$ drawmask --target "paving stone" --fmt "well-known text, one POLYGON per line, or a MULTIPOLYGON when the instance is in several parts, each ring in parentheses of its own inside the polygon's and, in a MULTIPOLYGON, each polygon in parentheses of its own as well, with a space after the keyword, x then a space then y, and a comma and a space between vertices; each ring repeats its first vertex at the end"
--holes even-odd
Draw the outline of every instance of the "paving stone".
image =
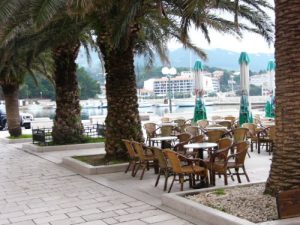
POLYGON ((80 217, 74 217, 70 218, 61 220, 58 220, 50 222, 51 225, 66 225, 77 224, 85 222, 86 221, 82 218, 80 217))
POLYGON ((33 225, 66 225, 70 224, 103 225, 111 224, 130 225, 161 224, 165 223, 184 224, 185 221, 164 212, 153 206, 105 186, 85 178, 55 164, 36 156, 17 150, 12 146, 0 144, 0 224, 33 225))

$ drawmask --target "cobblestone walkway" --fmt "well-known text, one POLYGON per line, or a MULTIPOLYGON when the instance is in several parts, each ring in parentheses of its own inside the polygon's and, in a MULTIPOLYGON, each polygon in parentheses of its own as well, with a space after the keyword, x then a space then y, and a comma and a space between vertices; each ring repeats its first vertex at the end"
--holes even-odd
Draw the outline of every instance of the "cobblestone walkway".
POLYGON ((57 225, 78 224, 104 225, 109 224, 136 225, 152 224, 155 225, 185 225, 192 224, 173 215, 156 208, 146 203, 135 199, 89 180, 64 168, 40 158, 16 149, 8 145, 0 145, 0 224, 20 224, 24 225, 45 224, 57 225))

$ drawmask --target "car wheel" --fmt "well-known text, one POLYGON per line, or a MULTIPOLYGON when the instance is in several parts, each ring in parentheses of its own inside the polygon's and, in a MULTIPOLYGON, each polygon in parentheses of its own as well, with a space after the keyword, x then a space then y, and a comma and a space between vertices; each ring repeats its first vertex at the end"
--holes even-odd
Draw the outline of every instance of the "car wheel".
POLYGON ((25 129, 31 129, 31 124, 29 123, 30 124, 26 124, 24 125, 25 129))

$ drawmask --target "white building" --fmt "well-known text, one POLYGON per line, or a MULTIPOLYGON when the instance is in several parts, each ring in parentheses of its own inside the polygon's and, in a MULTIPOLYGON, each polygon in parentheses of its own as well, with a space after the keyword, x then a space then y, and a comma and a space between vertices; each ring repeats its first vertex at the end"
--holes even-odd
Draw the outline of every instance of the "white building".
POLYGON ((267 95, 271 89, 272 90, 275 86, 275 80, 274 76, 272 76, 268 73, 264 74, 261 74, 250 76, 250 84, 255 85, 261 87, 262 87, 262 93, 263 95, 267 95))
MULTIPOLYGON (((171 92, 174 93, 184 93, 188 94, 194 92, 194 80, 193 73, 189 71, 184 71, 186 72, 182 72, 180 76, 178 76, 170 78, 170 84, 171 92)), ((159 95, 166 95, 168 92, 168 79, 167 77, 164 77, 156 79, 151 79, 144 81, 144 89, 155 92, 154 93, 154 94, 159 95)), ((204 73, 203 80, 204 84, 204 88, 206 92, 210 92, 219 90, 219 83, 215 81, 210 77, 205 75, 204 73)))

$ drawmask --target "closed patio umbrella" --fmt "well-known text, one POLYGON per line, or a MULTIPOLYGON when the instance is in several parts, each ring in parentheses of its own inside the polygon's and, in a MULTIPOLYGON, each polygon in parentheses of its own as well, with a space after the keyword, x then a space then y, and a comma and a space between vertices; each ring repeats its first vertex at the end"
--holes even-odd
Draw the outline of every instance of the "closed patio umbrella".
POLYGON ((241 75, 240 82, 242 95, 241 96, 240 105, 239 122, 240 126, 244 123, 252 123, 253 121, 251 110, 251 105, 249 102, 249 67, 250 59, 247 53, 243 51, 240 55, 239 61, 240 67, 240 77, 241 75))
POLYGON ((269 88, 268 86, 269 97, 266 103, 265 108, 265 116, 267 117, 274 118, 275 116, 275 94, 274 90, 275 86, 274 84, 275 76, 275 71, 276 65, 274 61, 272 60, 268 62, 267 68, 267 72, 269 76, 269 88))
POLYGON ((201 61, 200 60, 196 60, 193 70, 194 70, 194 80, 195 88, 194 88, 196 99, 195 107, 194 112, 193 122, 197 122, 198 120, 207 119, 205 104, 203 98, 204 92, 203 79, 203 75, 202 73, 203 69, 203 65, 201 61))

